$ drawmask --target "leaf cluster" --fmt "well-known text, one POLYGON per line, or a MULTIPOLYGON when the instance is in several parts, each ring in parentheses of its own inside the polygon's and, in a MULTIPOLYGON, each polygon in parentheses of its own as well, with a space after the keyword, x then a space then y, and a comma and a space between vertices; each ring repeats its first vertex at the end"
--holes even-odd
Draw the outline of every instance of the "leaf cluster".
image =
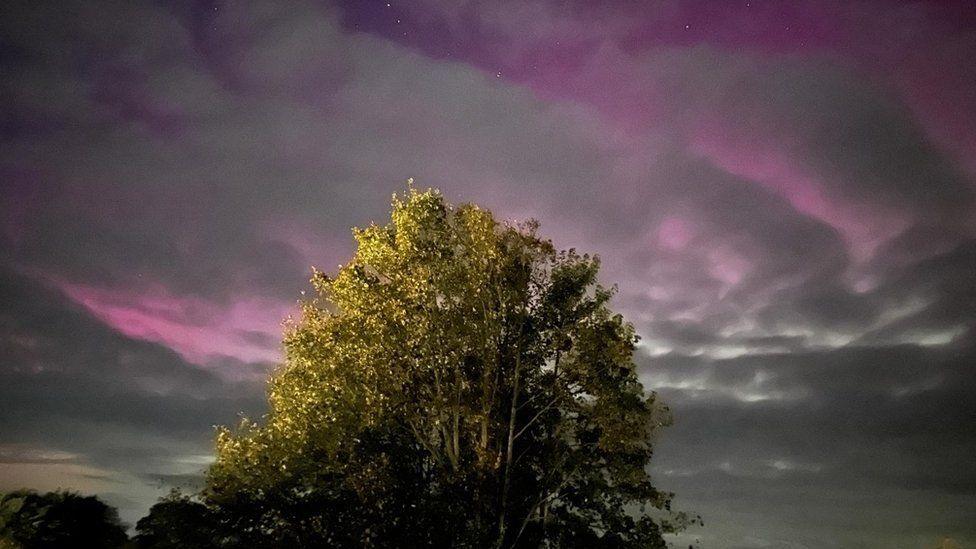
POLYGON ((245 421, 235 430, 221 429, 216 439, 217 459, 209 471, 203 498, 243 545, 417 547, 661 547, 663 532, 681 521, 669 520, 670 495, 655 489, 647 473, 653 431, 667 423, 666 410, 640 385, 632 358, 638 338, 632 326, 608 307, 614 291, 598 284, 599 258, 557 249, 538 235, 538 223, 504 224, 476 205, 451 206, 437 191, 411 191, 394 199, 390 223, 354 230, 358 246, 354 258, 331 277, 316 270, 312 279, 316 295, 302 304, 301 317, 285 334, 286 361, 269 382, 269 414, 260 422, 245 421))
POLYGON ((41 494, 31 490, 19 490, 0 495, 0 549, 27 549, 40 548, 49 549, 87 547, 94 549, 119 549, 128 541, 128 537, 115 509, 94 496, 83 496, 73 492, 58 491, 41 494))

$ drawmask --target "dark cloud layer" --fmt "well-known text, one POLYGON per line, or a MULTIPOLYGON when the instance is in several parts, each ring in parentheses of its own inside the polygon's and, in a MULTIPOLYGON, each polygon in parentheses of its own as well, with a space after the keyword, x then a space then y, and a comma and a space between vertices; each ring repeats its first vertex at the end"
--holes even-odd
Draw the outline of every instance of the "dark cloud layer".
POLYGON ((640 330, 642 377, 671 403, 677 422, 661 439, 654 472, 682 507, 704 514, 706 526, 674 541, 699 539, 705 547, 919 547, 949 535, 964 545, 975 543, 976 482, 970 458, 976 451, 976 196, 976 109, 971 60, 976 54, 976 19, 964 3, 670 1, 620 4, 580 2, 234 2, 184 0, 172 2, 4 2, 0 8, 0 451, 2 485, 57 483, 106 494, 134 520, 168 484, 193 484, 209 458, 212 424, 233 423, 239 410, 260 415, 264 375, 279 358, 280 321, 293 310, 312 265, 328 269, 352 253, 348 227, 379 219, 406 178, 442 188, 450 200, 479 202, 507 218, 537 217, 557 244, 600 253, 607 282, 620 284, 616 304, 640 330))
MULTIPOLYGON (((157 478, 173 476, 173 469, 198 474, 210 449, 213 424, 235 424, 239 413, 246 412, 257 417, 263 409, 263 384, 252 382, 229 382, 180 358, 173 350, 157 344, 131 339, 106 326, 59 292, 43 286, 5 267, 0 274, 0 323, 2 330, 0 374, 4 380, 0 388, 0 456, 7 454, 8 467, 30 464, 41 465, 28 475, 26 480, 43 481, 37 476, 66 474, 66 482, 77 482, 79 477, 120 485, 142 497, 122 507, 127 519, 137 518, 144 510, 144 498, 162 488, 157 478)), ((3 486, 8 489, 12 479, 3 478, 3 486)))
POLYGON ((970 463, 976 432, 970 419, 976 414, 976 402, 972 368, 976 357, 973 347, 939 349, 902 345, 881 348, 857 347, 809 353, 773 354, 712 361, 672 355, 648 361, 647 378, 673 406, 678 425, 662 442, 654 472, 678 491, 709 506, 724 505, 738 513, 736 524, 717 524, 716 530, 755 532, 767 526, 774 539, 797 541, 806 537, 809 546, 895 546, 908 543, 925 545, 946 532, 968 532, 976 477, 970 463), (842 523, 837 515, 826 522, 800 520, 804 513, 829 511, 827 505, 837 506, 852 524, 842 523), (869 534, 871 520, 888 524, 888 529, 869 534))

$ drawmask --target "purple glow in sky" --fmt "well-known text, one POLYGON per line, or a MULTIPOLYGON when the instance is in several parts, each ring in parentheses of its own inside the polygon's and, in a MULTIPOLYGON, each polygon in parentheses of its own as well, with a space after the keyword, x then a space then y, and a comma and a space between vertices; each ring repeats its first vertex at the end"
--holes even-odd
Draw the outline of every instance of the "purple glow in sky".
POLYGON ((140 0, 136 1, 3 2, 0 21, 0 488, 68 486, 104 495, 132 522, 172 485, 192 485, 209 459, 211 426, 263 410, 263 378, 280 356, 281 321, 294 310, 313 265, 329 272, 353 252, 349 228, 385 218, 391 195, 411 176, 419 186, 438 186, 453 202, 474 201, 509 219, 537 218, 557 245, 601 254, 606 282, 620 285, 615 304, 640 331, 642 380, 670 403, 677 423, 660 440, 652 472, 661 488, 677 492, 676 506, 702 514, 706 525, 672 541, 711 547, 922 547, 949 536, 964 546, 976 544, 976 427, 976 33, 976 11, 968 2, 714 1, 296 1, 140 0))

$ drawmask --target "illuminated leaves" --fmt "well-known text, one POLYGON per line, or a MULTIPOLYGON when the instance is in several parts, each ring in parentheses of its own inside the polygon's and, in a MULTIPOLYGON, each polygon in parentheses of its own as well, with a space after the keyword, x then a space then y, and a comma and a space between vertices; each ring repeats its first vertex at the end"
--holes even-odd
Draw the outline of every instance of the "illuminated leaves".
POLYGON ((557 545, 657 546, 661 535, 654 522, 632 514, 637 506, 667 507, 668 497, 653 488, 644 470, 651 455, 649 432, 662 421, 637 379, 631 357, 637 339, 632 327, 606 308, 613 292, 597 285, 598 259, 571 251, 558 252, 537 234, 537 222, 506 226, 475 205, 450 206, 437 191, 409 190, 405 197, 394 197, 390 224, 356 229, 357 254, 332 277, 316 271, 311 279, 316 295, 302 305, 301 319, 285 333, 286 360, 269 384, 269 414, 260 426, 246 421, 233 433, 222 429, 217 436, 217 461, 210 470, 206 498, 244 531, 279 542, 290 536, 302 542, 345 539, 355 544, 415 545, 536 546, 545 539, 557 545))

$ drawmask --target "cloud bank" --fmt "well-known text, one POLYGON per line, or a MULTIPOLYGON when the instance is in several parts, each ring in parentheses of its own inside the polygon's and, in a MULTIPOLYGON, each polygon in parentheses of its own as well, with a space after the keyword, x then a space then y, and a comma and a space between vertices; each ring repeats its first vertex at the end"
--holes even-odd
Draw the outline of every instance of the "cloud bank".
POLYGON ((704 514, 706 526, 687 535, 711 547, 920 546, 945 536, 973 544, 974 493, 976 320, 976 97, 971 86, 976 22, 963 5, 808 2, 790 4, 675 2, 598 6, 582 2, 247 3, 129 2, 6 3, 0 10, 0 158, 1 372, 0 456, 5 487, 50 478, 109 495, 133 521, 168 484, 191 481, 207 462, 212 424, 233 423, 238 412, 261 415, 264 376, 279 357, 280 321, 293 311, 312 265, 329 270, 353 251, 348 228, 384 217, 390 196, 408 177, 443 190, 450 200, 479 202, 506 218, 536 217, 557 245, 600 253, 606 282, 620 285, 615 305, 639 327, 643 379, 670 402, 677 422, 661 439, 654 472, 663 488, 678 492, 678 505, 704 514))

